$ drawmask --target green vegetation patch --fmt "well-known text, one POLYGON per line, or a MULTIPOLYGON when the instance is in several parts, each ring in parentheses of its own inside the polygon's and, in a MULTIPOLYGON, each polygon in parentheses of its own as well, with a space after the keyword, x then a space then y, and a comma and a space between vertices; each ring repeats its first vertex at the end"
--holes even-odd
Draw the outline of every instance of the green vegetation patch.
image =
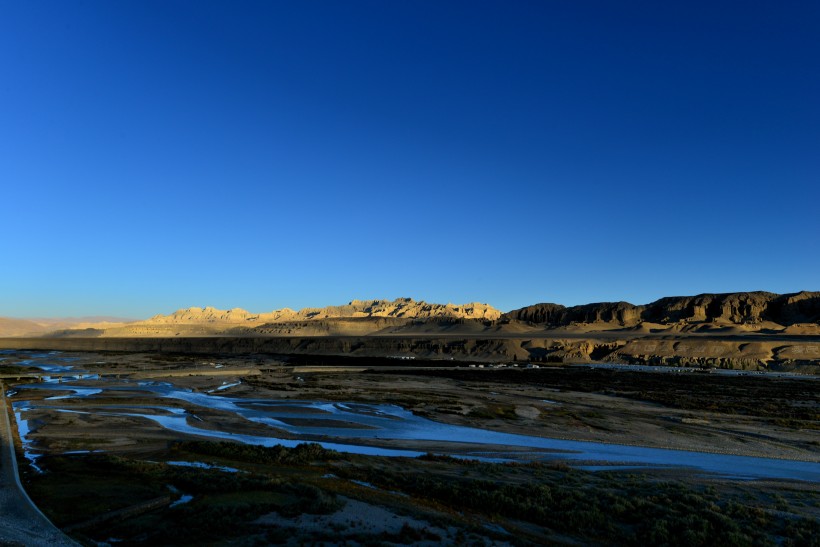
POLYGON ((514 420, 518 418, 518 417, 515 411, 515 405, 502 403, 493 403, 471 409, 467 416, 483 419, 497 419, 514 420))
MULTIPOLYGON (((38 506, 60 527, 67 527, 78 540, 88 544, 111 537, 121 539, 120 545, 200 545, 218 538, 244 537, 266 531, 252 523, 260 516, 275 511, 290 518, 304 513, 323 514, 335 512, 341 505, 335 495, 312 484, 279 477, 271 473, 227 472, 215 469, 190 468, 107 455, 44 456, 40 461, 46 472, 31 479, 28 489, 38 506), (183 495, 191 497, 187 502, 173 506, 171 502, 181 500, 183 495)), ((292 465, 310 462, 312 457, 330 457, 319 447, 305 446, 266 453, 270 461, 278 459, 292 465)), ((221 447, 215 446, 212 451, 219 452, 221 447)))
POLYGON ((718 489, 674 481, 661 481, 641 475, 610 472, 594 473, 542 464, 507 464, 461 463, 448 458, 428 455, 422 458, 416 470, 406 465, 402 471, 348 465, 341 473, 345 477, 369 482, 387 490, 403 492, 417 499, 445 506, 455 513, 474 513, 512 529, 520 522, 535 524, 543 529, 546 539, 557 534, 582 540, 624 545, 806 545, 817 545, 820 540, 820 523, 815 519, 793 513, 799 496, 795 496, 791 503, 782 496, 777 498, 777 505, 759 497, 750 500, 718 489), (466 471, 462 473, 446 472, 447 467, 456 466, 466 471))
POLYGON ((37 504, 57 526, 66 526, 100 515, 169 494, 169 490, 161 480, 135 481, 133 469, 129 466, 116 464, 110 457, 96 456, 43 456, 37 463, 47 472, 42 475, 33 475, 26 487, 30 495, 37 504))
POLYGON ((237 472, 176 466, 108 455, 44 456, 39 460, 46 473, 30 478, 29 490, 36 503, 57 523, 86 545, 117 538, 119 545, 265 545, 297 540, 303 543, 354 541, 358 545, 439 541, 435 534, 409 526, 397 532, 350 530, 343 523, 330 530, 255 524, 260 516, 276 511, 284 518, 335 513, 342 505, 339 495, 357 499, 401 515, 411 515, 443 530, 455 527, 464 544, 481 543, 488 537, 522 545, 560 543, 632 545, 756 545, 817 546, 820 541, 820 494, 801 483, 783 484, 685 478, 669 480, 669 474, 616 471, 595 473, 569 468, 565 463, 493 464, 429 454, 418 458, 390 458, 347 455, 306 443, 293 448, 251 446, 229 442, 177 442, 159 458, 208 462, 238 468, 237 472))
POLYGON ((245 462, 257 464, 299 466, 307 465, 318 462, 325 462, 346 459, 347 455, 336 451, 327 449, 316 443, 302 443, 293 448, 289 448, 279 445, 268 447, 227 442, 197 441, 176 442, 173 450, 221 458, 227 460, 245 462))

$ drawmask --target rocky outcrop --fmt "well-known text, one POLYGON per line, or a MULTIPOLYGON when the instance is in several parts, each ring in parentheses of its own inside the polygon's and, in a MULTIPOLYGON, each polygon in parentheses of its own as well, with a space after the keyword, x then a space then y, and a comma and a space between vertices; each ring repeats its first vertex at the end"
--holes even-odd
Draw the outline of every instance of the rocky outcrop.
POLYGON ((785 325, 800 323, 820 323, 820 292, 813 292, 804 291, 794 294, 786 294, 779 297, 774 300, 769 307, 768 312, 773 321, 785 325))
POLYGON ((421 301, 415 301, 410 298, 402 298, 391 301, 385 300, 354 300, 343 306, 331 306, 323 308, 306 308, 298 312, 296 316, 287 320, 300 319, 317 319, 371 317, 386 317, 410 319, 447 318, 481 319, 494 320, 501 316, 501 312, 488 304, 472 303, 460 305, 448 304, 434 304, 421 301))
POLYGON ((564 306, 559 304, 547 303, 542 303, 525 307, 505 313, 503 316, 506 319, 511 319, 539 324, 558 325, 563 324, 564 318, 564 312, 568 309, 564 306))
POLYGON ((168 315, 163 315, 159 314, 141 323, 164 324, 186 324, 209 323, 234 323, 255 322, 259 322, 259 314, 253 314, 240 308, 236 308, 229 310, 221 310, 211 307, 197 308, 199 307, 192 307, 178 310, 168 315))
POLYGON ((770 304, 777 299, 780 295, 766 292, 744 292, 742 293, 714 294, 704 294, 691 297, 671 297, 663 298, 648 305, 641 311, 641 318, 647 321, 664 324, 679 322, 701 322, 706 321, 739 324, 759 323, 765 320, 774 320, 766 314, 770 304))
MULTIPOLYGON (((418 321, 493 321, 501 318, 501 312, 488 304, 474 303, 456 305, 428 303, 407 298, 392 300, 354 300, 345 305, 320 308, 305 308, 297 311, 287 308, 265 313, 252 313, 240 308, 222 310, 212 307, 194 307, 182 309, 167 315, 157 315, 147 320, 135 322, 105 330, 104 336, 126 337, 131 336, 205 336, 225 334, 238 336, 271 335, 300 335, 311 336, 336 335, 363 335, 376 332, 385 327, 398 326, 418 321)), ((62 336, 72 334, 61 331, 62 336)))
POLYGON ((320 308, 305 308, 298 311, 286 308, 267 313, 254 314, 240 308, 221 310, 211 307, 200 308, 196 307, 179 310, 169 315, 157 315, 141 323, 152 324, 194 324, 207 323, 258 324, 346 318, 375 318, 379 317, 411 319, 450 318, 478 319, 495 320, 501 316, 501 312, 486 304, 472 303, 462 305, 429 303, 408 298, 401 298, 392 301, 384 300, 354 300, 345 305, 320 308))
POLYGON ((637 324, 640 320, 640 308, 627 302, 615 302, 613 303, 597 303, 568 307, 557 304, 547 303, 530 306, 509 312, 504 314, 503 318, 553 326, 565 326, 574 323, 593 323, 604 322, 609 323, 613 322, 625 326, 637 324))
POLYGON ((770 322, 785 326, 801 323, 820 323, 820 292, 804 292, 780 295, 766 292, 749 292, 718 294, 704 294, 687 297, 666 297, 646 305, 636 306, 627 302, 599 303, 568 307, 555 304, 537 304, 505 313, 503 318, 557 327, 570 325, 574 323, 612 323, 622 326, 633 326, 641 322, 665 324, 711 322, 742 325, 770 322))

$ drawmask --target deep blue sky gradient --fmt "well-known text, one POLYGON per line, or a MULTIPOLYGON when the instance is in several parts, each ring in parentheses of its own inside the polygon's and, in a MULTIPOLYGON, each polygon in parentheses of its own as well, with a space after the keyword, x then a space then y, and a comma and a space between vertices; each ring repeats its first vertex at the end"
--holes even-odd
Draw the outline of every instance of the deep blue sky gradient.
POLYGON ((343 303, 351 299, 411 297, 439 302, 485 301, 505 310, 542 301, 570 304, 622 299, 641 304, 666 295, 749 290, 820 290, 820 4, 813 2, 343 2, 61 1, 3 2, 0 20, 0 316, 52 316, 106 314, 142 317, 193 305, 261 311, 343 303))

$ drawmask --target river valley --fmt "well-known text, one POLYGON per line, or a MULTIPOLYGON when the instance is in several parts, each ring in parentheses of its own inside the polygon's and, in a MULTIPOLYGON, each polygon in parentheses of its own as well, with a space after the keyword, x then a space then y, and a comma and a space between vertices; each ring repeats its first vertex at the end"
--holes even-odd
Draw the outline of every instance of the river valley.
MULTIPOLYGON (((307 441, 341 454, 346 463, 329 467, 322 488, 343 477, 344 488, 377 488, 394 467, 440 466, 446 476, 463 466, 479 465, 514 482, 528 465, 567 466, 594 482, 609 481, 619 473, 716 484, 752 485, 781 480, 796 492, 816 491, 820 478, 820 459, 810 418, 816 409, 816 377, 786 378, 705 377, 693 373, 660 375, 616 369, 488 370, 460 367, 372 370, 299 366, 265 356, 203 359, 182 356, 6 351, 0 355, 0 372, 39 379, 17 382, 7 389, 27 466, 23 473, 38 491, 51 488, 58 468, 67 480, 78 465, 119 465, 116 457, 163 463, 175 473, 248 473, 236 456, 206 457, 215 450, 194 443, 228 441, 257 450, 301 449, 307 441), (706 397, 744 402, 737 392, 756 398, 757 390, 776 386, 797 410, 792 424, 765 415, 750 415, 692 410, 694 405, 658 399, 650 386, 668 396, 667 381, 719 387, 706 397), (382 461, 381 471, 373 476, 372 464, 363 462, 382 461), (621 391, 620 382, 630 385, 630 391, 621 391), (606 389, 598 389, 595 382, 606 382, 606 389)), ((168 510, 197 506, 203 498, 176 487, 168 510)), ((408 487, 392 486, 397 501, 411 494, 408 487)), ((70 512, 56 520, 75 524, 80 515, 70 512)), ((451 534, 444 529, 435 532, 441 537, 451 534)))

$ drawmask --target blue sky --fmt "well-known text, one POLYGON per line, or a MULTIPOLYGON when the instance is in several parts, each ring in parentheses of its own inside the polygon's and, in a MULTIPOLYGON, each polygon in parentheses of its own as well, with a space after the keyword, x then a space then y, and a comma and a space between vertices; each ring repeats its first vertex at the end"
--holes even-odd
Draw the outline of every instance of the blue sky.
POLYGON ((343 2, 61 1, 3 2, 0 22, 0 316, 57 316, 103 314, 143 317, 194 305, 262 311, 344 303, 352 299, 410 297, 438 302, 482 301, 506 310, 537 302, 579 303, 616 300, 644 303, 662 296, 747 290, 820 291, 820 4, 813 2, 343 2))

